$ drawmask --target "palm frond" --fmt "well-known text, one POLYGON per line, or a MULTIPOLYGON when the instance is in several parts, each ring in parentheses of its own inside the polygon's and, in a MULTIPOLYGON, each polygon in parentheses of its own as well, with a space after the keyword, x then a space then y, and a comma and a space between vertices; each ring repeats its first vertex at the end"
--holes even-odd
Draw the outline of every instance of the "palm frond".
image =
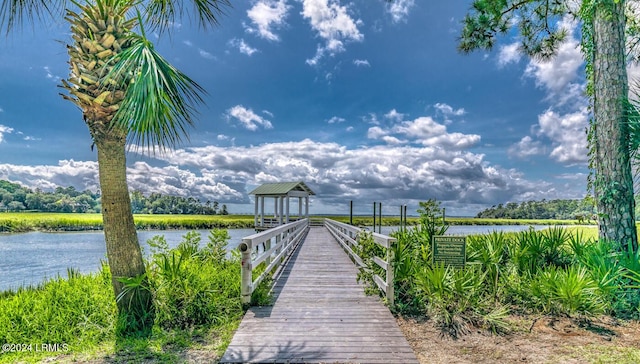
POLYGON ((13 29, 22 25, 25 21, 32 22, 36 20, 41 20, 46 15, 54 17, 60 15, 65 6, 66 1, 62 0, 3 0, 0 4, 0 29, 8 34, 13 29))
POLYGON ((162 0, 150 0, 145 8, 145 14, 146 22, 150 25, 152 29, 156 29, 161 32, 167 30, 177 22, 185 17, 195 17, 200 27, 205 28, 218 25, 220 16, 225 14, 225 8, 232 6, 228 0, 192 0, 188 1, 162 0), (190 11, 186 8, 190 2, 194 9, 190 11))
POLYGON ((131 46, 118 55, 118 59, 107 77, 113 79, 124 79, 129 83, 125 97, 112 121, 113 127, 119 127, 128 131, 131 144, 141 147, 150 147, 154 153, 156 146, 163 150, 167 147, 172 147, 189 137, 186 128, 193 125, 194 106, 203 102, 202 96, 206 93, 203 88, 190 78, 167 62, 160 54, 156 52, 151 42, 142 36, 132 35, 131 46))

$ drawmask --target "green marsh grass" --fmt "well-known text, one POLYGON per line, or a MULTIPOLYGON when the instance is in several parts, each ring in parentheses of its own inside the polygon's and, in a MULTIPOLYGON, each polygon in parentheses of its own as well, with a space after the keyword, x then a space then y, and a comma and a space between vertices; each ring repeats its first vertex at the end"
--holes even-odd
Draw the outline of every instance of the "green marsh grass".
MULTIPOLYGON (((170 249, 163 237, 154 237, 150 242, 152 253, 146 264, 155 306, 155 321, 149 333, 124 337, 118 333, 117 311, 108 268, 105 264, 99 273, 84 275, 71 270, 66 278, 59 277, 37 286, 0 293, 0 344, 59 344, 62 348, 58 352, 35 351, 9 352, 0 354, 0 363, 35 362, 45 359, 56 361, 88 361, 107 357, 119 362, 181 362, 185 349, 206 350, 220 356, 228 345, 244 313, 240 298, 240 269, 238 256, 227 257, 223 252, 229 238, 225 230, 212 230, 206 242, 201 242, 199 233, 187 233, 176 248, 170 249)), ((257 289, 256 300, 262 304, 269 303, 268 285, 263 284, 257 289)))
MULTIPOLYGON (((52 231, 75 231, 102 230, 102 214, 90 213, 34 213, 22 212, 20 213, 0 213, 0 232, 52 231)), ((222 228, 226 229, 233 228, 248 228, 253 227, 254 220, 253 216, 245 215, 169 215, 135 214, 133 219, 138 230, 152 230, 185 229, 192 230, 222 228)))

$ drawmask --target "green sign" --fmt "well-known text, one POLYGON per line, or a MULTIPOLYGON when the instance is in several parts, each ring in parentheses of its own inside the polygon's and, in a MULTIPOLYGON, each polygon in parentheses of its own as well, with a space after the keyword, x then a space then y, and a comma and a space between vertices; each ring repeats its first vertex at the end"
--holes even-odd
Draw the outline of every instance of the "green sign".
POLYGON ((462 268, 465 266, 466 258, 466 238, 457 236, 434 236, 433 239, 432 250, 433 264, 441 263, 458 268, 462 268))

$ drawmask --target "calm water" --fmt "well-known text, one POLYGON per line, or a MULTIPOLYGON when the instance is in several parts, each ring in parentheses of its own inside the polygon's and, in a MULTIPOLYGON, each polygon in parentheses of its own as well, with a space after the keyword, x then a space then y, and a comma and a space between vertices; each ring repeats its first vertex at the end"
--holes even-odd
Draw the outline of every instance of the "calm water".
MULTIPOLYGON (((100 267, 100 260, 106 260, 106 251, 103 232, 75 232, 53 233, 31 232, 16 234, 0 234, 0 291, 17 288, 23 286, 37 284, 48 278, 67 275, 67 268, 72 267, 83 273, 96 272, 100 267)), ((191 230, 170 230, 166 231, 141 231, 137 235, 146 254, 150 251, 146 241, 155 235, 163 235, 170 247, 176 246, 184 235, 191 230)), ((233 249, 239 244, 242 238, 256 232, 252 229, 229 229, 230 241, 227 249, 233 249)), ((207 243, 209 230, 198 230, 202 237, 201 246, 207 243)))
MULTIPOLYGON (((39 284, 46 279, 60 275, 66 278, 67 268, 71 267, 83 273, 95 272, 99 269, 101 260, 107 260, 103 232, 76 232, 54 233, 31 232, 16 234, 0 234, 0 290, 14 289, 22 286, 39 284)), ((517 231, 526 230, 530 226, 515 226, 451 226, 447 233, 457 235, 465 235, 487 233, 493 231, 517 231)), ((167 231, 142 231, 137 234, 145 252, 150 251, 146 241, 156 235, 163 235, 171 247, 175 247, 189 230, 171 230, 167 231)), ((253 234, 254 229, 228 229, 230 239, 228 249, 234 249, 240 242, 243 237, 253 234)), ((200 230, 203 245, 207 242, 208 230, 200 230)), ((387 234, 398 227, 382 227, 382 234, 387 234)), ((539 225, 538 229, 545 227, 539 225)))

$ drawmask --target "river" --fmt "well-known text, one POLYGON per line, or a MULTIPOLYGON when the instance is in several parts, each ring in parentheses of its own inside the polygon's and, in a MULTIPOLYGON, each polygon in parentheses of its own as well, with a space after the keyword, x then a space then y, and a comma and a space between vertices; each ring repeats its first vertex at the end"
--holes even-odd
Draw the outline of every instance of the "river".
MULTIPOLYGON (((96 272, 99 268, 101 260, 106 260, 106 252, 103 233, 99 232, 74 232, 54 233, 34 232, 14 234, 0 234, 0 291, 17 288, 21 286, 36 285, 49 278, 53 278, 59 275, 66 277, 67 268, 73 268, 82 273, 96 272)), ((481 234, 496 230, 501 231, 520 231, 530 228, 527 226, 507 225, 503 226, 451 226, 447 233, 457 235, 481 234)), ((189 230, 167 230, 165 231, 139 231, 138 236, 144 251, 147 255, 150 249, 146 241, 155 235, 163 235, 167 241, 170 247, 175 247, 189 230)), ((234 249, 240 242, 243 237, 253 234, 254 229, 229 229, 230 240, 227 249, 234 249)), ((202 245, 206 244, 209 230, 198 230, 202 237, 202 245)), ((382 226, 382 233, 387 234, 395 228, 382 226)))

